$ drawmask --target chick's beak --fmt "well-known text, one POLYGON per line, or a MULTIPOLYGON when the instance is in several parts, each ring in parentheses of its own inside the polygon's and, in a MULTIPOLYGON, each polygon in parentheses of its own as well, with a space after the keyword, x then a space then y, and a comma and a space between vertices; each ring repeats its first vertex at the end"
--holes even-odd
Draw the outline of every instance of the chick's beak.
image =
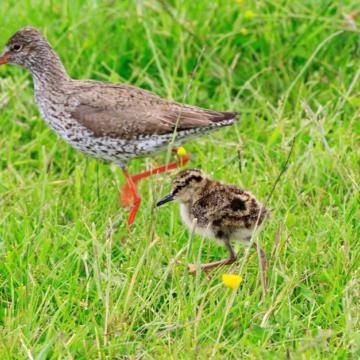
POLYGON ((166 203, 174 200, 174 195, 171 193, 169 194, 164 197, 159 201, 157 202, 156 206, 158 207, 166 203))
POLYGON ((7 64, 9 60, 10 55, 8 54, 10 53, 4 53, 4 54, 0 56, 0 65, 5 64, 7 64))

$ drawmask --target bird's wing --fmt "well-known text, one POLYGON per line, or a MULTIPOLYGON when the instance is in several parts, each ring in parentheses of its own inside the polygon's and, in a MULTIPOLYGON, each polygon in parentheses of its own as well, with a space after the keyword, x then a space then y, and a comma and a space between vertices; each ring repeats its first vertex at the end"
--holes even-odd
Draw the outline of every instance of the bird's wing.
POLYGON ((250 193, 235 186, 231 185, 224 185, 220 184, 204 195, 201 199, 194 203, 194 211, 201 212, 206 218, 208 222, 216 226, 225 227, 237 227, 240 225, 253 225, 259 216, 259 224, 261 224, 267 212, 263 205, 257 201, 255 197, 250 193))
POLYGON ((124 139, 131 139, 141 136, 159 135, 172 133, 177 125, 177 131, 188 130, 195 128, 208 128, 231 124, 236 118, 237 113, 231 112, 218 112, 165 100, 150 92, 132 86, 105 84, 93 81, 91 89, 79 89, 73 96, 77 102, 70 114, 81 124, 93 132, 95 136, 106 136, 124 139))

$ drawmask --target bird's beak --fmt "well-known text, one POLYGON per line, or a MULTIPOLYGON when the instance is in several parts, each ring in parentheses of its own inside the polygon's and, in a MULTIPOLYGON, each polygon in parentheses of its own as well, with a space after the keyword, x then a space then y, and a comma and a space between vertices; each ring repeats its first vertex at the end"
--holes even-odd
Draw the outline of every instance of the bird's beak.
POLYGON ((157 202, 156 206, 158 207, 166 203, 174 200, 174 195, 171 193, 169 194, 161 199, 161 200, 157 202))
POLYGON ((0 65, 5 64, 7 64, 9 61, 10 54, 8 53, 4 53, 4 54, 0 56, 0 65))

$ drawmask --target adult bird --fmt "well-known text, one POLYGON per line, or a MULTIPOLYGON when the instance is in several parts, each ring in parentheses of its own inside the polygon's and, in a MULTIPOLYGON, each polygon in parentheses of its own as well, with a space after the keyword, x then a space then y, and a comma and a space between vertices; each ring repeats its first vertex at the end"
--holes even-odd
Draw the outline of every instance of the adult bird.
MULTIPOLYGON (((35 99, 41 114, 46 123, 69 144, 79 151, 95 158, 112 162, 121 167, 127 181, 122 192, 123 205, 132 203, 133 207, 127 222, 133 224, 141 199, 136 186, 137 181, 148 176, 177 167, 177 162, 142 173, 129 175, 127 165, 130 159, 152 154, 167 147, 172 141, 176 131, 176 146, 192 136, 230 125, 235 121, 237 112, 219 112, 188 105, 183 105, 174 101, 164 99, 149 91, 128 85, 89 80, 75 80, 70 78, 59 57, 42 34, 36 28, 26 27, 16 32, 7 42, 4 53, 0 57, 0 64, 14 64, 25 68, 31 72, 34 81, 35 99)), ((189 160, 188 156, 183 159, 182 164, 189 160)))

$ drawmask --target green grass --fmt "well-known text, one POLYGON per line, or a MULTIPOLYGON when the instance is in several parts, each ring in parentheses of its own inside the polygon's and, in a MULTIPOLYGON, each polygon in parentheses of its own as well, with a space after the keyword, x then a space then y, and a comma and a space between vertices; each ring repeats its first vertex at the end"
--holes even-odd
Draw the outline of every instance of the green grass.
MULTIPOLYGON (((170 187, 170 178, 166 175, 143 181, 140 188, 144 203, 134 225, 129 231, 125 225, 128 212, 118 207, 118 190, 123 180, 121 173, 115 166, 89 159, 70 148, 42 122, 34 101, 30 74, 11 66, 0 67, 0 347, 1 359, 95 359, 237 359, 241 358, 262 359, 356 359, 360 357, 360 240, 359 190, 360 182, 360 84, 360 43, 358 26, 352 30, 344 16, 360 8, 360 1, 243 1, 156 1, 19 1, 3 0, 1 4, 2 18, 1 45, 20 27, 29 24, 40 28, 49 38, 74 78, 89 78, 130 83, 154 91, 160 95, 182 101, 197 61, 199 65, 186 98, 187 103, 222 110, 238 110, 242 120, 235 126, 188 143, 187 148, 193 156, 191 166, 202 168, 214 177, 249 189, 262 200, 266 199, 287 157, 293 136, 298 136, 289 165, 269 203, 274 213, 258 237, 268 256, 270 284, 266 297, 262 300, 258 260, 254 251, 244 263, 244 249, 239 245, 240 261, 227 271, 237 273, 242 266, 243 285, 236 291, 225 288, 219 279, 224 270, 218 270, 210 280, 206 276, 190 277, 185 275, 190 234, 181 223, 176 203, 154 211, 154 204, 170 187), (243 152, 241 174, 236 153, 240 144, 243 152), (254 18, 245 18, 247 9, 254 11, 254 18), (280 241, 275 253, 271 256, 276 237, 280 241)), ((196 236, 188 259, 214 260, 226 255, 226 250, 207 240, 196 236)), ((165 153, 155 157, 132 161, 130 171, 135 172, 164 162, 165 153)))

